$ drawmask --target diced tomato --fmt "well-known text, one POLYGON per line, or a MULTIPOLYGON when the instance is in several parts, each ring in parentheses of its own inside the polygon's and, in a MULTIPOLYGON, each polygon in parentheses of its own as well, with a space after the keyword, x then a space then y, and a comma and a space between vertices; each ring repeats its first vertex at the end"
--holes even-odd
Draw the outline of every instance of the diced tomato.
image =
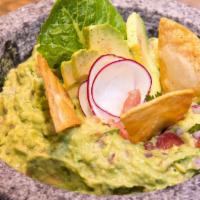
POLYGON ((110 121, 109 124, 110 126, 118 128, 120 131, 120 135, 125 139, 129 140, 129 136, 127 131, 126 130, 122 122, 121 121, 117 122, 110 121))
POLYGON ((196 143, 196 147, 199 148, 200 148, 200 139, 198 139, 196 143))
POLYGON ((120 134, 124 139, 129 140, 129 135, 125 128, 121 129, 120 130, 120 134))
POLYGON ((126 99, 124 104, 123 106, 122 113, 124 113, 131 109, 133 107, 138 106, 136 105, 140 104, 141 100, 141 95, 139 90, 137 89, 135 90, 134 90, 130 92, 129 93, 127 99, 126 99))
POLYGON ((166 132, 162 134, 157 138, 156 147, 160 149, 168 149, 175 145, 175 146, 179 146, 183 144, 184 143, 182 139, 180 137, 173 133, 169 132, 166 132))

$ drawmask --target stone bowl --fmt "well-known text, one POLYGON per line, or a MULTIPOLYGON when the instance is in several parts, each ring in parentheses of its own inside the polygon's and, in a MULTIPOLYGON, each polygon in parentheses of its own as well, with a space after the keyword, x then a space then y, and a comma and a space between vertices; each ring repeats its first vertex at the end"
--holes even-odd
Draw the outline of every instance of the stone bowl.
MULTIPOLYGON (((119 196, 104 196, 86 195, 59 189, 37 182, 26 176, 17 172, 8 166, 2 161, 0 161, 0 199, 3 200, 67 200, 136 200, 154 200, 179 199, 181 200, 200 199, 199 195, 200 187, 200 175, 193 178, 186 182, 173 187, 158 191, 138 194, 134 194, 119 196)), ((24 60, 29 56, 34 44, 42 22, 44 21, 48 14, 52 4, 53 0, 42 0, 37 3, 28 5, 16 11, 5 16, 0 17, 0 87, 2 87, 4 78, 9 70, 24 60)), ((200 35, 200 11, 182 4, 178 3, 173 0, 113 0, 114 4, 125 18, 133 11, 139 12, 145 20, 148 30, 149 35, 156 35, 159 20, 162 15, 173 19, 187 26, 199 35, 200 35)))

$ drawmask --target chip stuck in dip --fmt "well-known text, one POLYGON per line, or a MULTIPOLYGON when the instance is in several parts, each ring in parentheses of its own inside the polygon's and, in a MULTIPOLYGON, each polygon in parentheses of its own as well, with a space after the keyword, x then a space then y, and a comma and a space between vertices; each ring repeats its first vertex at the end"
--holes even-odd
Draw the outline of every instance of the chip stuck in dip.
POLYGON ((198 52, 200 48, 199 38, 184 26, 166 18, 161 18, 158 38, 148 38, 144 22, 138 13, 132 13, 125 22, 113 5, 107 0, 79 0, 78 4, 73 0, 56 0, 52 10, 48 18, 41 28, 37 43, 30 57, 16 68, 10 70, 6 78, 0 97, 0 158, 15 169, 33 178, 60 188, 75 191, 100 195, 111 194, 122 194, 151 191, 162 189, 181 183, 200 173, 200 113, 198 80, 199 76, 198 70, 200 66, 198 52))

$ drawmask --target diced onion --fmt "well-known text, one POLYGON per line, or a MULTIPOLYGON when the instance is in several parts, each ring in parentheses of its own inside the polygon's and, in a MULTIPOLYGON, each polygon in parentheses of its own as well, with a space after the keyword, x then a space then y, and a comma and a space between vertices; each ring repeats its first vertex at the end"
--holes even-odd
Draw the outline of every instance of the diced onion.
POLYGON ((200 105, 192 105, 192 110, 194 114, 200 114, 200 105))
POLYGON ((176 131, 176 135, 181 136, 184 132, 184 130, 180 128, 177 128, 176 131))
POLYGON ((200 139, 200 131, 197 131, 193 133, 193 137, 196 139, 200 139))
POLYGON ((196 158, 194 161, 195 165, 199 168, 200 168, 200 158, 196 158))

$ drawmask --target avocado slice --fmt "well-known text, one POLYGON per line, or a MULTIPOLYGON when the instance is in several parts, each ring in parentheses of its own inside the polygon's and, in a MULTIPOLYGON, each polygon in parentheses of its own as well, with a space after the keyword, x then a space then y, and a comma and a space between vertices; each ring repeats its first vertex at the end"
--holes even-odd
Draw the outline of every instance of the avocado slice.
POLYGON ((151 55, 153 59, 156 64, 157 68, 160 69, 159 63, 158 48, 158 38, 154 37, 150 38, 149 39, 149 46, 151 55))
POLYGON ((99 56, 99 53, 97 51, 93 50, 82 49, 76 52, 72 55, 72 65, 74 66, 73 69, 73 74, 75 78, 78 82, 82 82, 87 79, 89 72, 90 69, 92 65, 99 56))
POLYGON ((151 75, 152 79, 152 86, 151 88, 150 95, 156 95, 156 94, 161 92, 160 77, 159 69, 158 69, 154 59, 152 58, 152 54, 151 54, 148 40, 147 33, 144 22, 143 21, 139 14, 135 13, 132 13, 129 17, 127 21, 127 33, 128 45, 132 52, 135 60, 144 65, 151 75))
POLYGON ((76 84, 74 85, 67 90, 69 96, 73 101, 73 99, 78 97, 79 84, 76 84))
POLYGON ((133 58, 133 57, 128 47, 127 41, 123 39, 123 37, 116 29, 111 26, 107 24, 102 24, 104 25, 96 25, 90 26, 84 29, 84 34, 87 48, 89 49, 93 49, 97 50, 100 54, 115 54, 115 55, 127 58, 133 58))
POLYGON ((71 100, 72 101, 75 108, 76 113, 80 120, 83 121, 85 117, 85 116, 81 108, 79 100, 78 95, 80 84, 78 83, 74 85, 67 90, 67 92, 71 100))
POLYGON ((61 71, 62 77, 64 81, 64 85, 66 89, 68 89, 74 85, 75 85, 77 81, 76 80, 73 74, 73 66, 71 61, 64 61, 63 63, 62 61, 61 67, 61 71))

